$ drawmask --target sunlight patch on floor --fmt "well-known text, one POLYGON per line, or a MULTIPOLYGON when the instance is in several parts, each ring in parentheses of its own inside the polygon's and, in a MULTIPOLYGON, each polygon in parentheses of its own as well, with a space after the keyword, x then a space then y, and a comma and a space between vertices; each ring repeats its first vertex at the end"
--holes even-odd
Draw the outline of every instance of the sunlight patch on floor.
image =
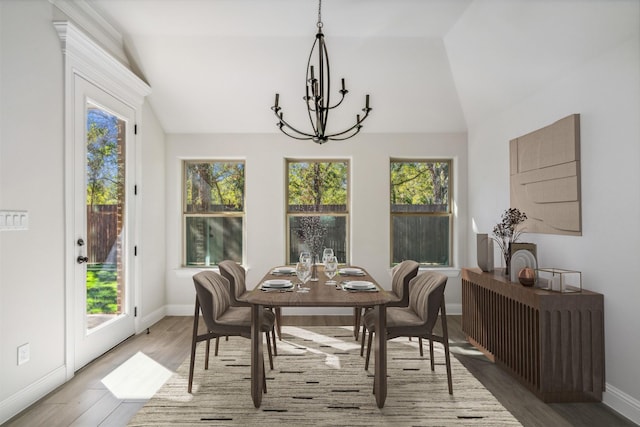
POLYGON ((171 376, 174 373, 146 355, 142 352, 138 352, 102 379, 102 382, 113 395, 119 399, 150 399, 157 391, 171 376))

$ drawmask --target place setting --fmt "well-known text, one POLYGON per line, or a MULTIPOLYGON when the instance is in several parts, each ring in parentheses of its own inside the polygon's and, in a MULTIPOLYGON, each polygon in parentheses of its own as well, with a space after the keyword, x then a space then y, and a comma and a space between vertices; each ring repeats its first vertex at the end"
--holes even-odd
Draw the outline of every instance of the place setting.
POLYGON ((341 289, 345 291, 354 292, 378 292, 377 286, 371 282, 367 281, 343 281, 340 285, 341 289))
POLYGON ((366 274, 362 269, 354 267, 345 267, 338 270, 338 274, 341 276, 365 276, 366 274))
POLYGON ((296 270, 294 267, 286 266, 280 266, 282 267, 277 267, 272 270, 271 274, 275 276, 295 276, 296 274, 296 270))
POLYGON ((266 280, 261 284, 260 289, 266 292, 289 292, 293 291, 294 286, 293 282, 289 280, 279 279, 272 279, 270 280, 266 280))

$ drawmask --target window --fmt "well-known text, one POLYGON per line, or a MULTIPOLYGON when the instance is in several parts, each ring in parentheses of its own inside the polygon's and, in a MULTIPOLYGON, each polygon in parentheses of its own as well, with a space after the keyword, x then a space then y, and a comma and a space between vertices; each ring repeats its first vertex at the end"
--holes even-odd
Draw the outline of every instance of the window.
POLYGON ((286 188, 287 194, 287 263, 292 264, 298 262, 300 251, 309 251, 321 257, 324 247, 333 248, 340 264, 348 262, 349 192, 349 162, 345 160, 287 160, 286 188))
POLYGON ((392 250, 391 261, 393 265, 408 259, 412 259, 427 267, 451 266, 452 217, 451 200, 451 160, 400 160, 392 159, 390 165, 391 246, 392 250))
POLYGON ((227 259, 239 262, 243 262, 245 169, 244 161, 184 161, 184 205, 183 211, 184 223, 184 266, 206 266, 215 265, 221 261, 227 259))

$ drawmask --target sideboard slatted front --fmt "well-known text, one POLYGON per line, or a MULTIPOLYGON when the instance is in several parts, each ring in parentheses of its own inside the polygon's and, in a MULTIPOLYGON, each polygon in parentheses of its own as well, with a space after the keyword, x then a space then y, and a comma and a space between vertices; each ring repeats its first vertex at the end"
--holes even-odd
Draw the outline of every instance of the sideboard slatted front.
POLYGON ((462 284, 462 329, 470 342, 481 350, 493 361, 503 367, 544 401, 551 402, 601 401, 605 385, 604 368, 604 330, 603 295, 585 290, 579 293, 566 294, 525 287, 517 283, 510 282, 501 270, 489 273, 474 269, 463 269, 462 284))

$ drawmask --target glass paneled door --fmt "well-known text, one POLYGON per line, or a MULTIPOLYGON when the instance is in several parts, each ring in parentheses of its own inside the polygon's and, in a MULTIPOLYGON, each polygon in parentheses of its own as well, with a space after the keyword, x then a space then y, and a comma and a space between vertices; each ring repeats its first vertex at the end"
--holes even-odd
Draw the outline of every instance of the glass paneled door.
POLYGON ((132 157, 134 152, 132 132, 134 112, 129 107, 81 78, 76 76, 76 93, 83 98, 77 100, 76 123, 83 123, 78 127, 75 148, 75 161, 77 176, 75 180, 75 234, 76 252, 75 267, 77 332, 75 339, 75 370, 83 366, 134 333, 131 271, 133 264, 130 260, 131 253, 133 204, 131 198, 132 157))

